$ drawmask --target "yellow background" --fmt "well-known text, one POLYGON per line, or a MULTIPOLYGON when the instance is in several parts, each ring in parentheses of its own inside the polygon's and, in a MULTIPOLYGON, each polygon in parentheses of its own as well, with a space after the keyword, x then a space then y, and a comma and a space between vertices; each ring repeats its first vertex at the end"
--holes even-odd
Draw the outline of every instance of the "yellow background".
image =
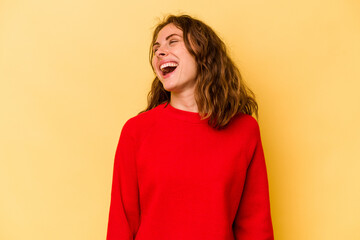
POLYGON ((272 214, 275 236, 277 240, 337 239, 360 240, 360 152, 360 96, 360 3, 356 0, 314 0, 292 1, 280 0, 166 1, 120 1, 68 0, 58 1, 36 0, 1 0, 0 5, 0 178, 0 240, 30 239, 45 240, 92 240, 105 239, 107 223, 114 153, 121 128, 125 121, 145 108, 148 90, 153 76, 148 60, 148 52, 153 26, 168 13, 187 13, 202 20, 213 28, 227 44, 231 55, 239 67, 246 81, 256 94, 260 108, 259 120, 268 169, 272 214))

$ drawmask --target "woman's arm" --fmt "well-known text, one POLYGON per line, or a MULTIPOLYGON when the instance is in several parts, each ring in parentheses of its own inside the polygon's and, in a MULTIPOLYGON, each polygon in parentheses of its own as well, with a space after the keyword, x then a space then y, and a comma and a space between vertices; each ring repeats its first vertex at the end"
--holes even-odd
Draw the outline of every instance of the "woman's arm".
POLYGON ((140 221, 140 213, 139 200, 138 185, 136 167, 134 154, 135 150, 135 143, 134 139, 131 135, 131 128, 127 122, 123 127, 115 155, 112 186, 111 199, 107 235, 107 240, 134 240, 140 221))
POLYGON ((235 220, 233 226, 234 235, 236 240, 274 240, 271 217, 267 174, 263 150, 260 137, 259 127, 256 122, 255 134, 256 138, 256 145, 252 155, 252 158, 247 170, 246 178, 241 199, 235 220))

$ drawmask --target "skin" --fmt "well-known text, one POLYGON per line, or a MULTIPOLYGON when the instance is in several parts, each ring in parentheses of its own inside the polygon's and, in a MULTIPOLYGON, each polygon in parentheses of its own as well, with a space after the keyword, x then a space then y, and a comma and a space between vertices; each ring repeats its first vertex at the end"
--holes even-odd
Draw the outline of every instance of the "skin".
POLYGON ((171 93, 170 102, 172 106, 181 110, 193 112, 198 112, 198 110, 194 95, 197 72, 197 65, 194 57, 188 51, 183 40, 183 32, 173 24, 168 24, 160 31, 153 47, 154 55, 152 62, 153 67, 157 76, 162 83, 165 89, 171 93), (179 64, 175 70, 175 71, 164 77, 159 67, 162 62, 172 61, 179 64))

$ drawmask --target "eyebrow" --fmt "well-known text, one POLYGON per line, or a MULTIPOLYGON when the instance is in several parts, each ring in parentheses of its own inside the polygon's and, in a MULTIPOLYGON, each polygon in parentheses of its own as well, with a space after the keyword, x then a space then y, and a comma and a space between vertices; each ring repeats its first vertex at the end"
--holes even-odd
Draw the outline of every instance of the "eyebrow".
MULTIPOLYGON (((174 33, 166 37, 166 41, 167 40, 173 36, 175 35, 181 37, 183 37, 177 34, 174 33)), ((159 42, 155 42, 153 45, 153 47, 156 45, 160 45, 160 43, 159 42)))

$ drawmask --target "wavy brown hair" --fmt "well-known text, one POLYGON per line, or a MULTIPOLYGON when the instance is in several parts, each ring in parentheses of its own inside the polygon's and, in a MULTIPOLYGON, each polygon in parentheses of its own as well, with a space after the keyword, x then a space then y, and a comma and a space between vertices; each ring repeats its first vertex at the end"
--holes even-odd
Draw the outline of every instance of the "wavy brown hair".
MULTIPOLYGON (((161 29, 171 23, 183 31, 183 37, 185 45, 190 54, 194 56, 197 63, 197 75, 195 91, 195 98, 200 116, 204 119, 208 119, 208 124, 214 128, 219 129, 224 128, 237 113, 244 113, 250 115, 254 114, 258 117, 258 106, 255 100, 254 93, 247 87, 242 79, 240 72, 228 55, 224 43, 210 27, 201 21, 186 15, 174 16, 176 15, 170 15, 155 27, 149 53, 150 66, 154 57, 153 50, 153 46, 161 29)), ((166 91, 159 79, 155 76, 148 97, 148 106, 143 112, 150 110, 163 103, 170 102, 170 92, 166 91)))

